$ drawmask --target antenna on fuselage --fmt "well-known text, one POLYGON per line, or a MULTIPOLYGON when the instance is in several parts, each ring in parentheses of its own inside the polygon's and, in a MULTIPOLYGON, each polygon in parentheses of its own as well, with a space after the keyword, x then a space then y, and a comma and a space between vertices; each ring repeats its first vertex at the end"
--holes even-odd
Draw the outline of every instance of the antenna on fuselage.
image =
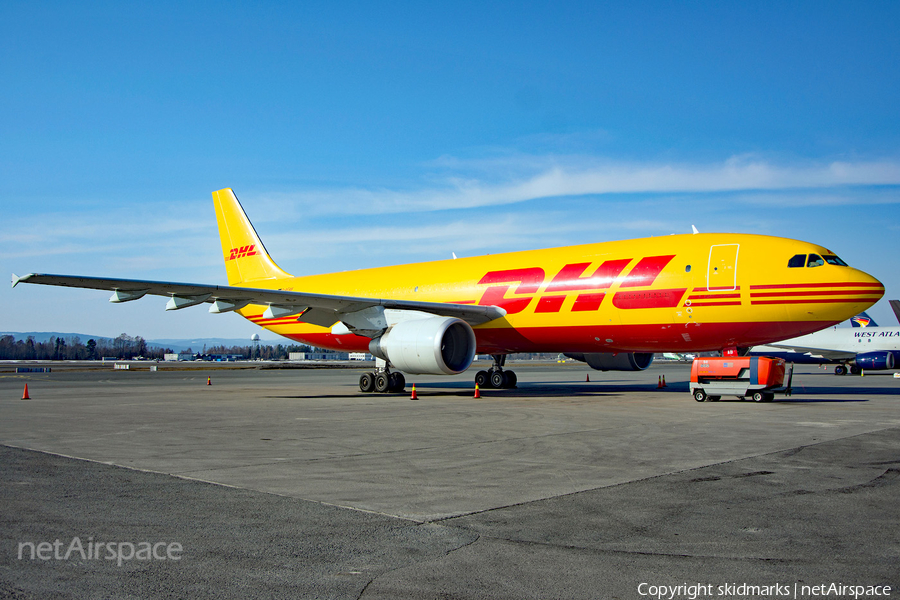
POLYGON ((692 230, 693 234, 698 234, 699 232, 697 228, 692 224, 692 230))

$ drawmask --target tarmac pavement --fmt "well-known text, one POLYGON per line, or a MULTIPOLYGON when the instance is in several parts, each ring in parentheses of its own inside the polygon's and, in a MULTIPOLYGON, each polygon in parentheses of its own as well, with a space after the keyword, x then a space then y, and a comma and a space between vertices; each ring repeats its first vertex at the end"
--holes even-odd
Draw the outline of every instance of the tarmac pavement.
MULTIPOLYGON (((159 372, 54 368, 52 374, 14 374, 0 364, 0 549, 0 596, 15 598, 208 598, 643 598, 656 586, 692 585, 695 598, 788 597, 737 593, 742 583, 812 598, 817 584, 890 585, 897 597, 900 520, 896 517, 900 466, 900 380, 883 373, 841 377, 809 366, 794 376, 795 395, 772 403, 693 401, 687 390, 688 365, 656 364, 643 373, 600 373, 569 364, 512 364, 520 378, 518 390, 486 390, 475 400, 469 378, 407 377, 420 396, 361 394, 355 370, 170 369, 162 364, 159 372), (178 560, 123 560, 18 558, 22 542, 70 542, 75 538, 113 543, 177 542, 183 549, 178 560), (32 400, 20 400, 23 384, 28 383, 32 400), (655 389, 662 373, 670 386, 655 389)), ((691 597, 687 586, 675 598, 691 597)))

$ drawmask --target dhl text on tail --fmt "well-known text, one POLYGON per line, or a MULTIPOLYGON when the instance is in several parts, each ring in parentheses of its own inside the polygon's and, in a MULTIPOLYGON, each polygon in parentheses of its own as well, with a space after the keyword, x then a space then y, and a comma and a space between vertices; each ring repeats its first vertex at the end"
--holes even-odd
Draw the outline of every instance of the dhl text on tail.
POLYGON ((377 369, 359 378, 363 391, 402 391, 405 373, 457 374, 467 370, 477 352, 494 355, 494 366, 475 375, 481 386, 508 387, 516 384, 515 373, 503 370, 506 355, 521 352, 564 352, 602 370, 646 369, 656 351, 692 352, 745 348, 810 333, 852 317, 873 305, 884 293, 883 285, 871 276, 844 263, 834 252, 816 244, 770 236, 726 233, 676 235, 519 252, 300 277, 291 276, 273 262, 231 188, 212 193, 229 286, 37 274, 13 278, 13 285, 22 282, 110 290, 112 303, 134 300, 148 294, 168 297, 167 311, 208 303, 213 314, 234 311, 263 327, 293 340, 324 348, 370 352, 377 358, 377 369))

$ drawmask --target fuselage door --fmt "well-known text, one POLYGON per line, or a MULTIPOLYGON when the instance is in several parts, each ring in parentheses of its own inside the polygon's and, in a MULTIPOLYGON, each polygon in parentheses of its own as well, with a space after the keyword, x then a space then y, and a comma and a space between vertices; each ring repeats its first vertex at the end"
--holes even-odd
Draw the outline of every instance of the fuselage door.
POLYGON ((735 244, 711 245, 709 256, 707 279, 707 291, 713 291, 736 290, 736 276, 739 245, 735 244))

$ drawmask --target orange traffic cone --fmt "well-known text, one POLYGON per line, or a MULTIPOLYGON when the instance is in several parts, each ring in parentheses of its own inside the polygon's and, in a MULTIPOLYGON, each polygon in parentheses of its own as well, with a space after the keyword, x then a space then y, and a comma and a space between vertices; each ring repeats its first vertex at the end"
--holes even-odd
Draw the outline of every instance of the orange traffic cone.
POLYGON ((590 382, 589 375, 588 373, 586 376, 586 382, 590 382))
POLYGON ((663 388, 667 387, 667 385, 665 379, 665 375, 662 375, 662 386, 663 388))
POLYGON ((208 386, 211 385, 211 378, 212 377, 208 376, 207 383, 208 386))
POLYGON ((28 386, 26 382, 24 389, 22 400, 26 400, 30 399, 30 397, 28 391, 28 386))
POLYGON ((412 390, 410 399, 413 400, 417 400, 417 395, 416 391, 415 384, 412 385, 412 390))
POLYGON ((475 398, 481 398, 479 386, 476 382, 475 388, 474 397, 475 398))
POLYGON ((658 382, 657 389, 661 389, 663 387, 662 383, 662 379, 661 375, 658 379, 658 382))

